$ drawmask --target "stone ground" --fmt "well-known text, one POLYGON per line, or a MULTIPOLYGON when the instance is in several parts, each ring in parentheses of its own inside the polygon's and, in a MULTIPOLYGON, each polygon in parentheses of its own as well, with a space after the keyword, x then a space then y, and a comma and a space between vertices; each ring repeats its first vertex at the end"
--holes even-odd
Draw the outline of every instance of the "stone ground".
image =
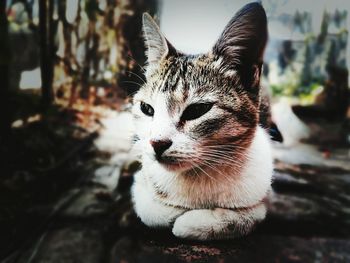
MULTIPOLYGON (((348 149, 331 149, 324 153, 315 146, 304 144, 299 144, 291 146, 275 145, 275 153, 276 165, 273 186, 274 192, 270 197, 269 213, 265 221, 259 225, 254 233, 241 239, 217 242, 205 242, 185 241, 174 238, 169 230, 151 230, 144 226, 134 214, 130 200, 130 187, 132 183, 132 165, 127 169, 122 168, 126 157, 127 145, 113 145, 108 132, 95 143, 105 149, 113 149, 115 154, 101 154, 99 158, 93 160, 93 171, 83 180, 67 188, 62 196, 49 207, 33 207, 27 217, 36 218, 42 225, 22 248, 9 255, 3 262, 35 263, 40 262, 54 263, 149 262, 350 262, 350 153, 348 149)), ((123 116, 121 122, 127 124, 127 117, 123 116)))

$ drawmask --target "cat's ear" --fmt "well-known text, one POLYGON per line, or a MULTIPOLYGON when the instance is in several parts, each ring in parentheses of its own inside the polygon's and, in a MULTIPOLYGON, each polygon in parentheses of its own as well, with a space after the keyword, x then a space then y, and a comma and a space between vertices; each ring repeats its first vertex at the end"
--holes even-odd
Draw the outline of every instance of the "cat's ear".
POLYGON ((145 40, 146 50, 147 62, 151 65, 159 62, 168 55, 173 48, 166 39, 161 32, 160 29, 156 23, 148 13, 143 13, 143 25, 142 27, 145 40))
POLYGON ((259 72, 263 61, 263 55, 267 40, 267 21, 266 14, 260 3, 249 3, 240 10, 235 15, 228 24, 214 46, 212 51, 215 56, 222 57, 224 62, 228 68, 246 72, 250 72, 254 77, 256 69, 259 68, 259 72))

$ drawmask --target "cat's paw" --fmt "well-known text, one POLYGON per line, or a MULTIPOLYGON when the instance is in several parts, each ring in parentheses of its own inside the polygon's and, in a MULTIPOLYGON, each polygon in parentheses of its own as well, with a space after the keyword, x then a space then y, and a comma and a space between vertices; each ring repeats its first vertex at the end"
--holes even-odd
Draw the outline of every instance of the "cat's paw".
POLYGON ((147 186, 144 182, 141 174, 137 173, 135 176, 135 182, 132 188, 132 199, 134 204, 134 208, 137 215, 141 220, 145 224, 150 227, 171 227, 176 218, 185 212, 185 210, 180 208, 165 205, 161 203, 154 198, 154 194, 147 186))
POLYGON ((240 211, 229 209, 218 208, 214 209, 207 209, 191 210, 186 212, 175 220, 172 231, 175 236, 186 239, 205 240, 212 240, 234 238, 240 237, 246 235, 251 232, 257 222, 259 222, 264 219, 266 212, 266 208, 263 203, 253 207, 247 208, 240 211))
POLYGON ((220 219, 214 210, 200 209, 202 210, 193 210, 186 212, 182 215, 178 217, 175 221, 172 231, 174 235, 180 238, 186 239, 205 240, 217 239, 221 235, 227 232, 225 228, 226 228, 226 224, 220 224, 220 219))

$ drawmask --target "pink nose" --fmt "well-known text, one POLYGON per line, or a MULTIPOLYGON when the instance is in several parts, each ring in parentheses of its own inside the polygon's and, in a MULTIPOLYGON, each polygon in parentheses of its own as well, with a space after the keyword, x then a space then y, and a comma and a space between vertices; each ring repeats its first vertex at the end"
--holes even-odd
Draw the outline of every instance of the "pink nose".
POLYGON ((172 141, 170 140, 151 140, 150 143, 152 146, 154 150, 156 155, 158 158, 168 149, 169 149, 172 144, 172 141))

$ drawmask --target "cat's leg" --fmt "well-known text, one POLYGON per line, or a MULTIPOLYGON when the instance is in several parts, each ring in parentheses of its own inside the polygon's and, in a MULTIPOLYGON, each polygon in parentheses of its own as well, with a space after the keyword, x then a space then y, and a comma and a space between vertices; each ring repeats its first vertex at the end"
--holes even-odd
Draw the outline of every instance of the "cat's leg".
POLYGON ((211 210, 207 209, 191 210, 185 213, 176 219, 172 230, 174 235, 178 237, 187 239, 206 240, 224 239, 238 237, 248 234, 253 228, 256 223, 261 221, 265 218, 266 212, 266 207, 264 202, 253 207, 236 210, 233 210, 218 208, 211 210))
POLYGON ((150 227, 170 227, 174 223, 175 219, 187 210, 163 204, 155 199, 154 192, 148 187, 143 178, 141 178, 141 174, 135 174, 135 182, 132 188, 132 195, 134 204, 134 208, 136 213, 143 223, 150 227))

